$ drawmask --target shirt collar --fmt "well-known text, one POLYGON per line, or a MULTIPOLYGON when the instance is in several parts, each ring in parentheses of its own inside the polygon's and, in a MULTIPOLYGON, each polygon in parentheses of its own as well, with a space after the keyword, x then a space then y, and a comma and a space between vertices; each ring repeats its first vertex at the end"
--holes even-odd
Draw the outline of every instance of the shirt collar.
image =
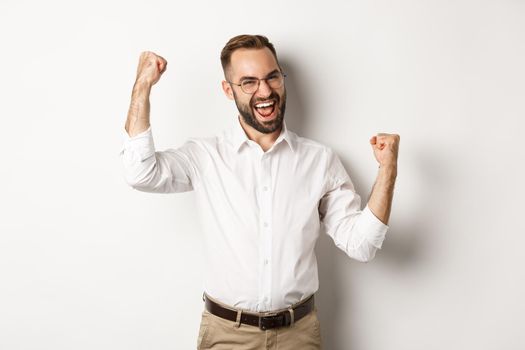
MULTIPOLYGON (((234 122, 231 135, 231 143, 235 152, 238 153, 242 145, 249 140, 239 120, 240 116, 237 116, 234 122)), ((284 140, 286 141, 293 153, 295 150, 295 144, 292 133, 287 128, 285 120, 283 119, 282 127, 281 132, 274 144, 277 144, 284 140)))

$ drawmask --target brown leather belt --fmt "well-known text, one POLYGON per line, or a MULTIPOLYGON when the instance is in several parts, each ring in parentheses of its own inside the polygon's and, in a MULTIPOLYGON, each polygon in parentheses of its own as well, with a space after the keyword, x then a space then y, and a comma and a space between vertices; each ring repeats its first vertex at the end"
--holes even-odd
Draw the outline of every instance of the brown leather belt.
MULTIPOLYGON (((238 322, 258 327, 263 330, 280 327, 290 326, 292 323, 292 315, 288 309, 280 312, 265 312, 257 314, 242 310, 239 320, 237 320, 238 311, 241 311, 241 310, 226 308, 213 301, 205 294, 203 294, 203 299, 205 302, 205 308, 211 313, 217 316, 231 321, 238 322)), ((314 296, 313 294, 305 300, 298 303, 291 308, 293 311, 293 322, 296 322, 311 312, 314 308, 314 296)))

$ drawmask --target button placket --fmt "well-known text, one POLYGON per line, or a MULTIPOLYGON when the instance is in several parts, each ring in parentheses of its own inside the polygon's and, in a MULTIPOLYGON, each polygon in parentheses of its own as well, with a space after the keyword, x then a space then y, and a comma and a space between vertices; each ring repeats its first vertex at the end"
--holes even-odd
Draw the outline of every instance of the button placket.
POLYGON ((260 170, 260 181, 259 185, 261 202, 260 205, 260 220, 262 224, 261 233, 260 247, 261 285, 261 289, 262 293, 260 297, 264 308, 269 308, 271 303, 271 280, 272 276, 271 265, 272 225, 272 201, 270 188, 271 184, 271 161, 267 154, 265 154, 261 157, 260 170))

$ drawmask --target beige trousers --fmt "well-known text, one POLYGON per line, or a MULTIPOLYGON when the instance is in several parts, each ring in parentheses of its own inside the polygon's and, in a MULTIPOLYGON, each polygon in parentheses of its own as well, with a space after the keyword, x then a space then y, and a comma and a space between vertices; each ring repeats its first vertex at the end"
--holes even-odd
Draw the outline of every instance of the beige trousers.
POLYGON ((317 315, 317 308, 314 306, 314 310, 289 327, 283 327, 264 330, 252 325, 240 324, 240 326, 234 321, 227 320, 212 314, 205 309, 202 313, 200 326, 197 343, 197 349, 226 350, 293 350, 321 350, 321 343, 320 324, 317 315))

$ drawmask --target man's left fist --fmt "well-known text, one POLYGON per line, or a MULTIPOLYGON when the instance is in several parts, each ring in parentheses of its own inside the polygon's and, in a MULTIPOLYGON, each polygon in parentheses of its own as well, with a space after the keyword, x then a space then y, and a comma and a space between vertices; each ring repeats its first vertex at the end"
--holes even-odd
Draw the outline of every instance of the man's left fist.
POLYGON ((396 134, 377 133, 377 136, 373 136, 370 140, 374 153, 375 157, 379 163, 381 167, 386 166, 393 166, 397 167, 397 162, 400 136, 396 134))

